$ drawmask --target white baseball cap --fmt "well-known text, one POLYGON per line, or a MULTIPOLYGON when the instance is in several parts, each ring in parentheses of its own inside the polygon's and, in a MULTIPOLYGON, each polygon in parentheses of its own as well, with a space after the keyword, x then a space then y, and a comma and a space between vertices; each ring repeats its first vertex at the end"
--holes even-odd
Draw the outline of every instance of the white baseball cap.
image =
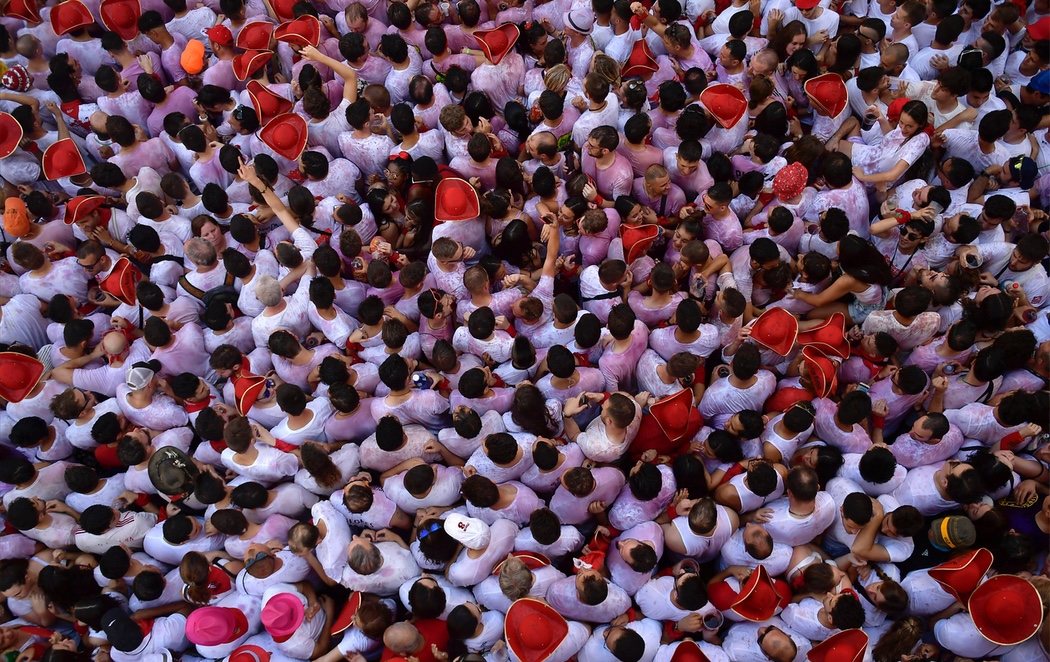
POLYGON ((582 34, 590 34, 592 30, 594 21, 594 14, 592 10, 585 8, 577 7, 563 14, 563 22, 565 27, 573 30, 582 34))
POLYGON ((154 371, 145 367, 134 367, 127 373, 126 382, 127 387, 133 390, 139 390, 146 387, 155 375, 154 371))
POLYGON ((483 549, 488 546, 490 539, 490 527, 484 522, 478 519, 455 513, 447 515, 443 525, 445 532, 451 537, 469 549, 478 550, 483 549))

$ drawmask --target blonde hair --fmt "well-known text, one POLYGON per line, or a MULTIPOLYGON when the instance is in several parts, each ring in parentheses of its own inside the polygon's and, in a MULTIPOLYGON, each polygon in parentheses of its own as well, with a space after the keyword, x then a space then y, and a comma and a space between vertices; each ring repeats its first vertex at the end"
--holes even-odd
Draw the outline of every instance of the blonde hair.
POLYGON ((765 76, 757 76, 752 79, 749 88, 750 99, 749 104, 749 108, 754 109, 770 97, 774 89, 774 85, 771 79, 765 76))
POLYGON ((544 84, 547 89, 556 93, 563 93, 571 80, 572 76, 571 70, 565 64, 560 63, 546 70, 544 74, 544 84))
POLYGON ((594 57, 591 66, 591 72, 603 78, 609 85, 615 89, 619 87, 621 83, 620 65, 617 61, 603 53, 597 53, 594 57))

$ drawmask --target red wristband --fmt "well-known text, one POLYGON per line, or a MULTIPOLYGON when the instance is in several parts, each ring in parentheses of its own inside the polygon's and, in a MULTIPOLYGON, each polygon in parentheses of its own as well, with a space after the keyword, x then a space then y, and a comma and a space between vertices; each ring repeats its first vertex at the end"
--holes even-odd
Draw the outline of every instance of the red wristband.
POLYGON ((594 199, 593 202, 599 206, 603 205, 605 201, 603 197, 599 194, 596 194, 594 199))
POLYGON ((874 427, 879 429, 883 429, 885 425, 885 417, 872 414, 872 420, 874 427))

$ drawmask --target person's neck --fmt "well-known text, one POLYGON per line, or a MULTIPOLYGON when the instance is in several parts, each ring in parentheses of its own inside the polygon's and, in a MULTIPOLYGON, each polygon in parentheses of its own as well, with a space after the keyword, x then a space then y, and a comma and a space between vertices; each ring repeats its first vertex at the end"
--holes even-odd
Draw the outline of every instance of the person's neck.
POLYGON ((728 378, 731 385, 739 389, 746 389, 753 385, 757 380, 757 375, 745 380, 740 379, 735 375, 731 373, 728 378))
POLYGON ((652 307, 658 307, 666 304, 671 301, 673 295, 669 292, 658 292, 654 290, 647 298, 650 303, 655 305, 652 307))
POLYGON ((616 37, 624 34, 628 31, 629 27, 629 23, 620 21, 610 22, 613 29, 613 33, 616 37))
POLYGON ((660 380, 665 384, 670 384, 675 382, 676 378, 669 374, 666 367, 666 364, 657 366, 657 375, 660 380))
POLYGON ((552 376, 551 381, 553 387, 563 390, 567 390, 578 383, 580 376, 579 370, 577 369, 568 377, 564 378, 552 376))
POLYGON ((51 270, 53 265, 50 260, 45 260, 44 264, 40 268, 36 270, 31 271, 31 274, 35 277, 41 277, 47 275, 51 270))
POLYGON ((254 442, 249 444, 248 448, 242 453, 237 453, 235 458, 245 461, 241 464, 252 464, 259 454, 254 442))
POLYGON ((909 317, 902 315, 896 308, 893 312, 893 315, 896 321, 904 326, 909 326, 914 321, 915 317, 909 317))
POLYGON ((850 432, 854 429, 852 424, 846 424, 839 420, 837 413, 833 420, 836 427, 840 430, 846 432, 850 432))
POLYGON ((303 348, 291 361, 293 365, 303 365, 310 362, 315 354, 314 350, 303 348))
POLYGON ((290 428, 297 429, 302 428, 313 420, 314 415, 313 411, 306 407, 299 415, 289 415, 287 421, 290 428))
POLYGON ((598 169, 603 170, 607 169, 612 166, 615 161, 615 152, 611 152, 594 160, 598 169))
POLYGON ((683 344, 690 343, 696 340, 700 335, 699 329, 690 333, 685 332, 679 327, 675 326, 674 335, 675 340, 683 344))
POLYGON ((727 66, 723 64, 723 68, 727 74, 737 74, 741 73, 744 69, 744 64, 741 62, 731 67, 727 66))
POLYGON ((895 29, 891 34, 894 42, 898 42, 908 37, 913 33, 910 27, 895 29))
POLYGON ((622 353, 626 351, 631 345, 631 336, 629 336, 621 340, 616 339, 615 338, 611 344, 612 350, 615 353, 622 353))
POLYGON ((588 109, 595 112, 599 111, 605 108, 608 102, 604 99, 600 101, 596 101, 591 98, 588 102, 588 109))
POLYGON ((199 265, 195 268, 197 273, 207 273, 212 271, 217 268, 218 262, 208 265, 199 265))
POLYGON ((797 516, 804 517, 813 513, 815 509, 815 501, 801 502, 788 491, 789 513, 797 516))

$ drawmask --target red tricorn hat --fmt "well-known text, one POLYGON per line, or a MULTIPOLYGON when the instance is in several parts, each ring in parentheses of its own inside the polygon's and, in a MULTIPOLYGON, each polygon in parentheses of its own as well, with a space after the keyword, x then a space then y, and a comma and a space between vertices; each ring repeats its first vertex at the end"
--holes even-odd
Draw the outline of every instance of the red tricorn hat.
POLYGON ((271 5, 277 18, 282 21, 290 21, 295 18, 293 9, 299 0, 271 0, 271 5))
POLYGON ((477 192, 467 181, 459 178, 448 178, 440 180, 435 191, 435 220, 442 222, 471 220, 480 216, 480 203, 477 192))
POLYGON ((1025 579, 1014 575, 996 575, 979 585, 968 600, 968 610, 978 631, 989 641, 1000 646, 1010 646, 1024 642, 1037 632, 1043 620, 1043 604, 1035 587, 1025 579))
POLYGON ((23 137, 23 130, 21 125, 11 114, 4 112, 0 112, 0 160, 9 156, 16 150, 23 137))
POLYGON ((793 346, 798 334, 798 321, 793 315, 782 308, 769 308, 753 324, 750 331, 750 337, 761 345, 775 352, 781 356, 787 356, 793 346))
POLYGON ((709 658, 705 655, 698 645, 693 640, 683 640, 675 649, 670 659, 670 662, 710 662, 709 658))
POLYGON ((44 150, 41 159, 42 170, 45 178, 52 180, 79 175, 87 172, 86 165, 73 138, 66 138, 53 143, 44 150))
POLYGON ((353 623, 353 619, 362 602, 362 594, 358 591, 353 591, 348 600, 332 623, 331 630, 331 635, 336 635, 348 629, 353 623))
POLYGON ((651 224, 650 225, 632 226, 620 225, 620 235, 624 256, 624 261, 629 265, 646 253, 660 234, 659 226, 651 224))
POLYGON ((512 23, 506 23, 496 28, 487 30, 476 30, 473 35, 482 51, 492 64, 499 64, 502 60, 514 47, 520 35, 518 27, 512 23))
POLYGON ((621 72, 622 77, 642 76, 646 73, 654 73, 658 71, 658 63, 649 46, 645 39, 641 39, 636 41, 628 58, 621 72))
POLYGON ((234 388, 236 404, 239 414, 245 416, 255 403, 265 388, 266 378, 249 373, 238 376, 234 378, 234 388))
POLYGON ((752 622, 762 622, 772 617, 781 605, 783 598, 764 566, 760 564, 751 573, 741 588, 731 608, 742 617, 752 622))
MULTIPOLYGON (((528 551, 520 551, 516 552, 512 552, 511 556, 520 560, 531 570, 535 570, 550 565, 550 560, 542 554, 528 551)), ((508 559, 504 559, 495 566, 491 574, 495 576, 501 572, 502 568, 508 559)))
POLYGON ((285 113, 270 120, 261 130, 259 134, 260 139, 278 154, 291 161, 297 160, 305 149, 308 139, 308 127, 305 119, 296 113, 285 113))
POLYGON ((65 0, 51 9, 50 18, 53 31, 60 36, 77 29, 94 24, 94 19, 86 5, 80 0, 65 0))
POLYGON ((869 640, 868 635, 861 629, 851 629, 838 632, 812 648, 807 655, 807 659, 811 662, 861 662, 864 658, 869 640))
POLYGON ((10 403, 17 403, 21 401, 32 392, 39 382, 45 371, 44 364, 36 358, 15 352, 0 352, 0 397, 10 403))
POLYGON ((731 129, 743 118, 747 111, 748 102, 740 89, 732 85, 720 83, 709 86, 702 91, 698 100, 721 126, 726 129, 731 129))
POLYGON ((10 0, 7 5, 3 15, 21 19, 29 23, 38 24, 42 22, 36 0, 10 0))
POLYGON ((684 388, 678 392, 660 399, 650 406, 649 413, 655 420, 667 438, 673 442, 678 442, 685 438, 690 430, 689 419, 690 411, 693 407, 693 393, 691 389, 684 388))
POLYGON ((272 656, 270 652, 259 646, 252 644, 245 644, 236 648, 228 657, 228 662, 270 662, 272 656))
POLYGON ((944 590, 950 593, 962 604, 966 604, 972 594, 976 589, 990 568, 994 560, 991 552, 984 548, 977 548, 959 555, 929 570, 929 575, 939 583, 944 590))
POLYGON ((142 12, 139 0, 102 0, 99 9, 102 24, 108 29, 115 33, 127 42, 139 35, 138 22, 142 12))
POLYGON ((802 351, 802 361, 813 392, 816 397, 827 397, 837 389, 837 366, 831 359, 817 352, 812 347, 804 347, 802 351))
POLYGON ((505 616, 505 631, 508 648, 520 662, 543 662, 555 651, 568 634, 568 625, 565 619, 553 608, 545 602, 532 598, 520 598, 510 605, 505 616))
POLYGON ((105 201, 104 196, 94 195, 81 195, 70 199, 67 203, 65 213, 64 221, 68 226, 78 222, 88 215, 99 209, 105 201))
POLYGON ((846 337, 845 318, 844 314, 837 312, 829 316, 824 324, 798 333, 796 341, 800 346, 809 347, 828 357, 834 357, 844 360, 849 358, 851 350, 850 345, 846 337))
POLYGON ((266 65, 272 58, 274 52, 266 50, 251 50, 233 57, 233 72, 238 80, 246 80, 262 67, 266 65))
POLYGON ((125 257, 121 257, 116 261, 110 274, 98 284, 100 289, 128 305, 134 305, 136 301, 136 287, 142 276, 141 272, 125 257))
POLYGON ((288 99, 274 92, 268 87, 253 79, 246 84, 246 90, 259 119, 260 124, 265 126, 272 119, 285 113, 289 113, 294 107, 294 103, 288 99))
POLYGON ((848 92, 841 76, 835 73, 827 73, 809 79, 804 86, 804 90, 814 107, 820 112, 828 117, 835 118, 845 109, 848 103, 848 92))
POLYGON ((237 35, 235 42, 236 47, 246 50, 264 50, 269 48, 270 44, 270 40, 274 30, 273 24, 267 21, 252 21, 244 26, 237 35))
POLYGON ((287 43, 294 47, 316 46, 320 43, 321 27, 320 21, 316 17, 309 15, 304 15, 296 19, 281 24, 273 31, 273 36, 276 41, 287 43))

